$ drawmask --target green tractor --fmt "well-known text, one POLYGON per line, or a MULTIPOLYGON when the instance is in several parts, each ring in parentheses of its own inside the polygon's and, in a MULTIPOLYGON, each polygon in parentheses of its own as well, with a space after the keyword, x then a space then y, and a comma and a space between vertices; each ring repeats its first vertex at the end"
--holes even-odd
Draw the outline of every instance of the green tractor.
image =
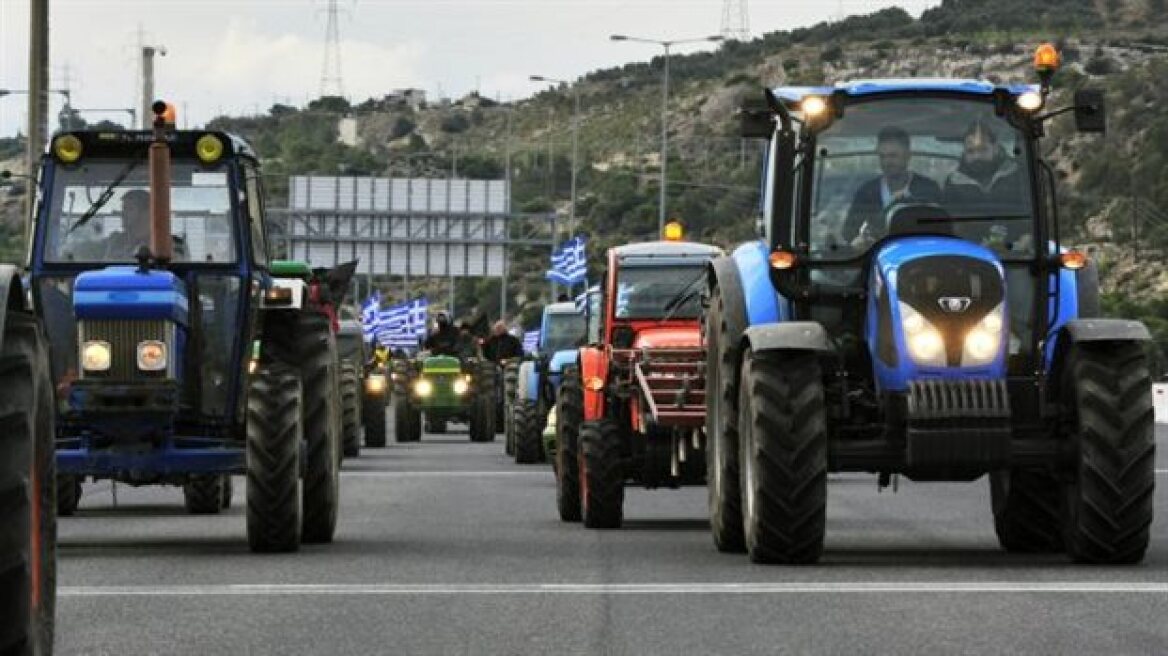
POLYGON ((415 360, 398 360, 394 367, 395 394, 394 413, 396 438, 398 442, 412 442, 421 440, 422 428, 422 414, 425 413, 426 432, 445 434, 449 420, 469 423, 471 442, 491 442, 495 437, 496 387, 495 363, 478 358, 459 358, 447 355, 425 355, 415 360))

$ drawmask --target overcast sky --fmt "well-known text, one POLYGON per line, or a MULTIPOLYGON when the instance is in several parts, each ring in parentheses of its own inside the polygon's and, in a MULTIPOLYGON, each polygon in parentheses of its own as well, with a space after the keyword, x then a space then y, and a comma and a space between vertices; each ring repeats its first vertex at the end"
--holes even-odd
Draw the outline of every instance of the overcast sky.
MULTIPOLYGON (((569 80, 595 69, 650 58, 661 50, 653 45, 609 42, 608 35, 618 33, 661 39, 679 39, 719 33, 722 16, 722 0, 339 0, 342 70, 345 95, 357 101, 401 87, 423 88, 431 95, 460 96, 471 90, 506 100, 528 96, 539 88, 527 80, 530 73, 569 80)), ((255 113, 278 101, 299 105, 319 95, 325 38, 327 0, 50 0, 52 81, 54 89, 69 84, 75 108, 126 108, 137 104, 139 28, 149 44, 165 45, 169 54, 156 60, 157 96, 172 99, 187 109, 178 122, 195 126, 220 113, 255 113)), ((897 3, 915 16, 938 0, 843 0, 747 0, 750 31, 756 34, 808 25, 843 14, 865 13, 897 3)), ((0 89, 27 89, 28 0, 0 0, 0 89)), ((26 116, 25 97, 0 97, 0 136, 11 136, 22 129, 26 116)), ((86 119, 97 120, 104 115, 85 113, 86 119)), ((679 46, 678 51, 691 51, 698 46, 679 46)), ((54 117, 60 101, 54 97, 54 117)))

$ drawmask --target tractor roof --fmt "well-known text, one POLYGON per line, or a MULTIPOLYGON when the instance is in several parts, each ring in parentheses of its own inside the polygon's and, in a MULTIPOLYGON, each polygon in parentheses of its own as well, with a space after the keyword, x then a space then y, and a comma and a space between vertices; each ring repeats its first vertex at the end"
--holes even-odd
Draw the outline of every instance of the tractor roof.
POLYGON ((837 83, 833 86, 778 87, 772 91, 784 101, 797 103, 807 96, 813 95, 828 96, 838 91, 842 91, 851 97, 861 97, 889 93, 955 93, 976 96, 989 96, 1000 89, 1011 95, 1017 95, 1038 89, 1037 85, 1021 84, 998 86, 985 80, 941 78, 904 78, 893 79, 857 80, 837 83))
POLYGON ((650 241, 623 245, 613 248, 612 252, 623 261, 627 259, 648 260, 654 258, 715 257, 723 254, 723 250, 716 246, 696 242, 676 241, 650 241))
MULTIPOLYGON (((153 131, 139 130, 71 130, 54 133, 54 139, 65 134, 72 134, 80 140, 85 152, 99 156, 144 155, 153 139, 153 131)), ((220 138, 224 144, 224 156, 243 155, 258 160, 256 152, 246 140, 233 133, 210 130, 172 130, 167 133, 173 154, 184 156, 194 156, 195 144, 200 137, 210 134, 220 138)))

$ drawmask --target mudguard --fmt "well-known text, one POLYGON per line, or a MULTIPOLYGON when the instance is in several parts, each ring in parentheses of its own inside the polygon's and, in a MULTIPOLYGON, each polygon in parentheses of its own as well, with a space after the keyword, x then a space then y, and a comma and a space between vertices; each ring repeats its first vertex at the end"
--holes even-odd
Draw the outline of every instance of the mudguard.
POLYGON ((539 397, 539 385, 538 376, 536 370, 536 363, 532 361, 525 361, 521 363, 518 371, 517 386, 517 398, 521 400, 532 401, 537 401, 539 397))
POLYGON ((604 385, 607 381, 609 362, 603 350, 592 347, 581 348, 579 357, 581 378, 583 385, 583 420, 588 421, 594 421, 604 418, 605 402, 604 385))
POLYGON ((1052 350, 1049 364, 1051 381, 1061 380, 1068 353, 1073 345, 1084 343, 1117 342, 1131 341, 1140 342, 1150 341, 1151 334, 1143 323, 1133 320, 1089 318, 1068 320, 1058 331, 1051 345, 1052 350))
POLYGON ((799 321, 749 327, 745 330, 742 343, 756 353, 760 352, 781 350, 831 352, 833 349, 823 326, 817 322, 799 321))
POLYGON ((6 324, 7 312, 11 309, 24 309, 25 298, 19 272, 15 266, 6 264, 0 264, 0 349, 2 351, 4 330, 6 324))

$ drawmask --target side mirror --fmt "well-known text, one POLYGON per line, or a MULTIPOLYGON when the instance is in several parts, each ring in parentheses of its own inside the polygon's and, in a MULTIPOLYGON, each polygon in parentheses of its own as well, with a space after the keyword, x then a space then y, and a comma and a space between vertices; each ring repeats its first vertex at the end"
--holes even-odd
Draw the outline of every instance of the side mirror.
POLYGON ((1106 132, 1106 117, 1105 94, 1101 89, 1081 89, 1074 94, 1074 114, 1078 131, 1084 133, 1097 133, 1101 134, 1106 132))
POLYGON ((747 102, 738 111, 740 122, 740 134, 742 138, 751 139, 769 139, 773 136, 776 124, 773 114, 765 103, 757 102, 747 102))

